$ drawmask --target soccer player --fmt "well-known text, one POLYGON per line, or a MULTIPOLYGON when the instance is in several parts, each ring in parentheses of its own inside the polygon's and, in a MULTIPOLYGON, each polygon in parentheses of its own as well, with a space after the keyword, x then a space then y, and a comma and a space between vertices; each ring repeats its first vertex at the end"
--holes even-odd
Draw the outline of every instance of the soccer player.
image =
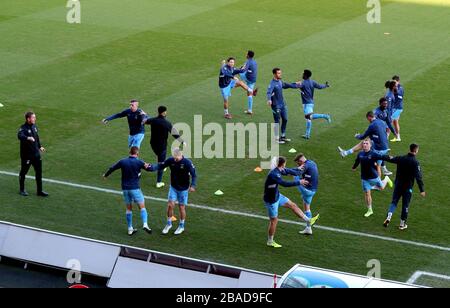
MULTIPOLYGON (((247 61, 244 66, 245 71, 247 72, 240 74, 241 79, 249 88, 252 91, 256 89, 256 85, 258 72, 258 65, 256 61, 254 59, 255 53, 252 51, 248 51, 247 56, 247 61)), ((247 93, 248 99, 248 109, 244 112, 248 115, 253 115, 253 93, 248 91, 247 93)))
POLYGON ((46 150, 41 144, 36 123, 36 114, 32 112, 27 112, 25 115, 26 122, 20 127, 18 134, 18 138, 20 141, 21 168, 19 177, 20 189, 20 195, 26 197, 30 195, 25 190, 25 182, 26 176, 31 166, 34 168, 37 188, 37 196, 43 197, 47 197, 50 195, 43 191, 42 182, 42 164, 41 153, 44 153, 46 150))
POLYGON ((273 79, 270 83, 268 88, 267 95, 268 105, 271 107, 274 119, 275 124, 275 135, 278 143, 283 144, 292 140, 286 138, 286 133, 288 118, 287 108, 286 103, 284 99, 283 93, 283 89, 299 89, 301 86, 301 82, 293 83, 286 83, 282 81, 282 70, 279 68, 274 68, 272 72, 273 72, 273 79), (280 119, 281 121, 281 138, 280 135, 280 119))
POLYGON ((286 159, 283 157, 279 157, 276 168, 271 171, 266 179, 264 193, 264 202, 267 209, 270 222, 269 222, 267 246, 275 248, 279 248, 283 247, 274 241, 274 238, 278 222, 278 211, 279 207, 283 207, 291 209, 297 217, 301 218, 312 226, 316 222, 320 215, 309 219, 300 209, 297 205, 284 196, 279 191, 279 186, 288 187, 293 187, 301 185, 308 185, 309 183, 305 180, 298 180, 290 182, 284 181, 281 176, 291 175, 296 176, 299 174, 298 170, 286 169, 286 159))
POLYGON ((377 119, 383 120, 391 131, 396 135, 397 135, 397 130, 393 127, 392 123, 392 119, 388 110, 388 102, 386 98, 382 97, 379 101, 379 107, 374 110, 374 113, 377 119))
POLYGON ((408 227, 407 222, 409 211, 409 206, 412 198, 412 194, 414 185, 414 181, 417 181, 421 196, 426 197, 420 164, 416 157, 419 151, 419 146, 416 144, 410 144, 410 152, 406 155, 392 158, 387 161, 397 164, 397 171, 393 196, 391 204, 385 221, 383 226, 388 227, 399 202, 402 198, 402 209, 401 220, 399 228, 401 230, 406 230, 408 227))
POLYGON ((395 95, 395 100, 393 105, 392 116, 393 124, 397 133, 395 138, 390 141, 392 142, 401 142, 400 131, 400 127, 399 123, 400 117, 403 111, 403 110, 404 88, 402 86, 400 82, 400 77, 396 75, 392 78, 396 83, 397 91, 395 95))
MULTIPOLYGON (((166 160, 167 150, 167 145, 169 134, 182 144, 186 145, 185 141, 180 137, 179 133, 167 119, 167 107, 161 105, 158 109, 158 116, 153 118, 146 117, 144 120, 144 124, 151 125, 151 135, 150 144, 153 151, 157 157, 158 163, 162 163, 166 160)), ((157 182, 156 186, 158 189, 164 187, 165 183, 162 182, 164 170, 164 168, 158 170, 157 177, 157 182)))
MULTIPOLYGON (((369 111, 366 115, 366 117, 370 124, 368 128, 364 134, 357 133, 355 136, 356 139, 363 140, 370 138, 372 142, 374 152, 379 155, 386 155, 390 152, 389 146, 389 142, 387 132, 388 129, 386 123, 382 120, 376 118, 373 111, 369 111)), ((354 153, 363 150, 363 143, 361 142, 349 150, 344 150, 340 147, 337 148, 343 158, 354 153)), ((381 176, 381 169, 383 172, 383 174, 388 176, 393 174, 384 166, 381 168, 383 160, 379 160, 377 164, 378 164, 378 172, 381 176)))
POLYGON ((390 115, 392 116, 393 114, 393 108, 395 103, 397 90, 397 85, 396 81, 391 80, 391 81, 386 82, 386 86, 387 90, 385 97, 387 99, 388 103, 388 110, 390 115))
POLYGON ((171 184, 168 197, 167 219, 167 223, 161 234, 167 235, 172 227, 172 218, 174 215, 174 209, 176 202, 179 205, 180 217, 179 225, 174 234, 179 235, 185 231, 186 207, 188 204, 188 197, 190 192, 195 192, 197 184, 197 176, 195 167, 191 161, 183 156, 181 149, 175 149, 172 154, 173 156, 157 166, 152 166, 151 170, 154 171, 160 169, 170 168, 171 172, 171 184))
POLYGON ((123 195, 126 206, 126 218, 128 229, 128 235, 131 236, 137 232, 137 229, 134 229, 132 220, 133 218, 132 208, 134 203, 138 204, 140 210, 140 214, 143 224, 143 230, 150 234, 153 232, 148 225, 148 214, 145 205, 144 196, 140 188, 140 178, 142 169, 149 171, 151 166, 139 159, 139 147, 133 146, 130 150, 130 156, 121 160, 111 167, 104 175, 105 179, 115 171, 120 169, 122 173, 122 185, 123 195))
POLYGON ((247 68, 239 69, 235 69, 235 58, 231 57, 227 61, 223 61, 219 76, 219 85, 224 102, 224 111, 226 119, 232 119, 232 116, 229 112, 229 97, 231 97, 231 93, 232 89, 240 87, 244 89, 247 93, 253 96, 257 96, 257 89, 252 89, 249 87, 242 81, 237 78, 236 75, 247 73, 247 68))
MULTIPOLYGON (((317 192, 319 180, 319 174, 317 164, 313 161, 306 158, 303 154, 299 154, 294 160, 299 168, 300 172, 300 175, 295 177, 295 180, 303 180, 304 184, 298 186, 298 190, 301 192, 304 208, 304 212, 307 217, 311 219, 312 218, 311 205, 313 198, 317 192)), ((312 235, 312 228, 310 222, 308 222, 305 230, 301 231, 300 234, 307 235, 312 235)))
POLYGON ((128 140, 128 144, 129 148, 136 147, 140 148, 143 140, 145 136, 145 128, 142 122, 146 113, 139 108, 139 102, 136 100, 131 100, 130 104, 130 108, 127 109, 119 113, 106 118, 101 121, 106 124, 111 121, 117 119, 127 117, 130 132, 128 140))
POLYGON ((303 79, 300 90, 306 122, 306 132, 303 138, 308 140, 311 136, 312 125, 312 121, 318 119, 324 119, 331 123, 331 116, 328 114, 314 114, 314 105, 315 104, 314 97, 314 93, 315 89, 324 89, 330 87, 328 81, 324 84, 320 84, 315 81, 311 79, 313 73, 309 70, 304 70, 303 79))
POLYGON ((353 171, 356 171, 359 165, 361 165, 361 177, 364 194, 367 207, 367 211, 364 216, 367 218, 373 215, 372 197, 371 192, 373 190, 384 190, 389 183, 389 187, 393 187, 393 183, 387 175, 382 182, 381 178, 378 173, 377 166, 377 161, 382 160, 388 160, 390 156, 384 155, 380 155, 371 150, 372 146, 370 140, 364 140, 362 145, 363 149, 358 155, 353 166, 353 171))

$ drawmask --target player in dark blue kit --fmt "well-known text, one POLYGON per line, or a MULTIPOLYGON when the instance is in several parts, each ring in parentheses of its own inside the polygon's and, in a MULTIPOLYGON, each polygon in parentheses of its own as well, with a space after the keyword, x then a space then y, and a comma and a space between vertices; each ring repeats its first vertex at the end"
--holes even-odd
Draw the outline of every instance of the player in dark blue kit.
POLYGON ((407 155, 391 158, 388 161, 397 165, 397 171, 393 196, 391 204, 384 225, 386 228, 390 223, 394 213, 401 198, 402 200, 402 209, 401 220, 399 228, 401 231, 408 229, 407 221, 409 213, 409 207, 412 197, 414 182, 417 181, 421 196, 426 198, 426 194, 422 177, 422 172, 420 164, 416 157, 419 151, 419 146, 416 144, 410 144, 410 151, 407 155))
POLYGON ((279 191, 279 186, 288 187, 292 187, 310 184, 305 180, 297 180, 290 182, 284 181, 282 177, 288 175, 297 176, 300 174, 298 169, 286 169, 286 159, 283 157, 279 157, 277 161, 276 168, 271 171, 266 179, 264 191, 264 202, 267 209, 270 222, 269 222, 267 246, 275 248, 279 248, 283 247, 274 241, 274 237, 278 221, 278 211, 279 207, 285 207, 291 209, 297 217, 301 218, 312 226, 316 222, 319 217, 319 215, 310 219, 303 213, 297 205, 284 196, 279 191))
MULTIPOLYGON (((248 87, 252 90, 256 89, 256 85, 258 73, 258 65, 256 61, 254 59, 255 53, 252 51, 248 51, 247 56, 247 60, 243 68, 247 71, 244 73, 240 74, 241 80, 246 83, 248 87)), ((253 115, 253 93, 249 92, 247 92, 248 98, 248 109, 244 112, 248 115, 253 115)))
POLYGON ((247 93, 253 96, 257 96, 257 89, 252 89, 248 86, 242 81, 237 78, 236 76, 247 72, 247 68, 237 69, 235 67, 235 58, 230 57, 227 61, 223 61, 219 76, 219 86, 224 102, 224 111, 226 120, 233 118, 229 112, 229 97, 231 97, 231 93, 232 89, 240 87, 244 89, 247 93))
POLYGON ((377 166, 377 161, 382 160, 388 160, 390 156, 384 155, 380 155, 372 151, 372 145, 370 140, 365 140, 362 145, 363 149, 358 155, 353 166, 353 171, 356 171, 359 165, 361 165, 361 177, 364 194, 367 207, 367 211, 364 216, 367 218, 373 215, 372 197, 371 192, 373 190, 384 190, 387 185, 393 188, 393 183, 387 175, 382 182, 381 178, 378 173, 377 166))
POLYGON ((392 124, 392 119, 389 111, 388 110, 388 103, 387 99, 384 97, 379 100, 379 107, 374 110, 374 113, 376 118, 384 121, 392 133, 396 134, 396 131, 392 124))
MULTIPOLYGON (((368 138, 372 141, 372 148, 374 152, 380 155, 386 155, 390 152, 389 146, 388 133, 388 129, 385 121, 376 118, 374 113, 375 112, 371 111, 366 114, 366 117, 370 124, 368 128, 364 134, 356 133, 355 138, 360 140, 364 140, 368 138)), ((363 147, 363 143, 361 142, 349 150, 344 150, 340 147, 337 148, 343 158, 356 152, 361 151, 363 147)), ((385 165, 382 169, 385 176, 386 175, 392 175, 392 172, 388 171, 385 165)), ((378 172, 381 176, 381 167, 383 162, 381 159, 378 163, 378 172)))
POLYGON ((172 227, 172 216, 173 218, 175 204, 178 203, 180 212, 180 222, 178 227, 174 234, 179 235, 183 233, 185 229, 186 211, 186 207, 188 204, 188 196, 190 192, 195 192, 197 184, 197 176, 195 167, 191 161, 183 156, 182 150, 176 149, 173 152, 173 156, 162 163, 151 167, 151 172, 160 169, 170 168, 171 172, 171 184, 168 197, 167 223, 162 233, 167 235, 172 227))
POLYGON ((126 217, 128 228, 128 235, 133 236, 137 231, 133 226, 132 219, 132 209, 133 203, 137 203, 140 209, 140 214, 143 224, 143 230, 150 234, 153 232, 148 225, 148 214, 146 209, 144 196, 140 188, 140 182, 141 170, 151 171, 151 166, 139 159, 139 148, 134 146, 130 150, 130 156, 121 160, 111 167, 104 175, 105 179, 115 171, 120 169, 122 172, 122 187, 124 200, 127 208, 126 217))
POLYGON ((399 123, 400 117, 403 111, 404 91, 404 89, 400 82, 400 77, 396 75, 392 78, 396 83, 397 90, 395 94, 395 99, 392 110, 392 116, 393 124, 397 133, 395 138, 390 141, 392 142, 401 142, 400 131, 400 127, 399 123))
MULTIPOLYGON (((303 202, 304 208, 304 212, 307 217, 311 219, 312 217, 311 206, 313 198, 317 192, 318 188, 319 180, 319 174, 317 164, 313 161, 306 158, 304 154, 299 154, 294 160, 299 168, 300 172, 299 176, 295 177, 295 180, 304 180, 306 185, 299 185, 298 189, 301 194, 303 202)), ((307 223, 305 230, 301 231, 300 234, 307 235, 312 235, 312 228, 310 223, 307 223)))
POLYGON ((328 81, 324 84, 320 84, 315 81, 311 79, 313 73, 309 70, 305 70, 303 74, 303 79, 300 90, 305 118, 306 120, 306 132, 303 136, 304 139, 310 139, 311 135, 312 125, 312 121, 318 119, 324 119, 331 123, 331 116, 328 114, 318 114, 314 113, 314 104, 315 106, 314 95, 315 89, 324 89, 330 87, 328 81))
POLYGON ((299 89, 301 86, 301 82, 293 83, 286 83, 282 81, 282 70, 279 68, 274 68, 272 72, 273 72, 273 79, 270 83, 267 93, 267 97, 268 105, 271 107, 274 119, 275 124, 275 136, 278 143, 283 144, 292 140, 286 138, 286 133, 288 118, 288 112, 286 103, 284 99, 283 93, 283 89, 299 89), (280 120, 281 122, 281 137, 280 134, 280 120))
POLYGON ((139 109, 139 102, 136 100, 132 100, 130 103, 130 108, 123 111, 117 114, 111 116, 107 118, 103 119, 103 123, 106 124, 111 121, 117 119, 126 117, 128 121, 130 132, 128 140, 128 144, 129 148, 134 147, 134 146, 140 148, 143 140, 145 136, 145 128, 143 122, 146 113, 139 109))
POLYGON ((387 87, 385 98, 387 99, 388 103, 388 110, 391 117, 393 114, 393 108, 395 103, 397 91, 397 85, 396 81, 391 81, 393 80, 386 82, 386 89, 387 87))

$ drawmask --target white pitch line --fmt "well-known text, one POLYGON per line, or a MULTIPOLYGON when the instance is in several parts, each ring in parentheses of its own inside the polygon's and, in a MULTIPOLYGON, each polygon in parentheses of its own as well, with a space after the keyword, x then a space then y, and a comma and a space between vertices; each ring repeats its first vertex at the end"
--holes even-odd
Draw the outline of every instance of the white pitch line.
POLYGON ((450 276, 439 274, 429 272, 421 271, 416 271, 407 282, 407 284, 415 284, 418 279, 423 276, 427 276, 444 280, 450 280, 450 276))
MULTIPOLYGON (((365 233, 319 225, 314 227, 317 229, 338 233, 361 237, 369 238, 419 247, 450 252, 450 247, 446 247, 442 246, 412 241, 399 239, 388 237, 365 233)), ((189 207, 232 215, 257 219, 263 220, 267 220, 266 216, 255 214, 235 211, 211 207, 203 205, 189 204, 189 207)), ((72 187, 118 195, 122 195, 121 191, 85 185, 50 179, 43 179, 44 182, 72 187)), ((282 219, 280 219, 280 222, 296 225, 306 225, 300 222, 282 219)), ((145 196, 145 199, 161 202, 167 202, 167 199, 145 196)), ((0 175, 12 176, 16 177, 20 176, 16 173, 8 172, 4 171, 0 171, 0 175)), ((35 179, 31 176, 27 176, 28 179, 35 179)))

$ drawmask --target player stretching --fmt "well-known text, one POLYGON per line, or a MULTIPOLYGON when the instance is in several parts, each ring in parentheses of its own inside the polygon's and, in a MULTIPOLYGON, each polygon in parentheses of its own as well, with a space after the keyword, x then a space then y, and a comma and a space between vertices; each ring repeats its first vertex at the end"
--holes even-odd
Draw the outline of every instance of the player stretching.
POLYGON ((328 81, 324 84, 320 84, 315 81, 311 79, 313 73, 309 70, 305 70, 303 74, 303 79, 301 89, 301 94, 303 106, 306 122, 306 132, 303 136, 304 139, 310 139, 311 135, 312 125, 312 121, 318 119, 326 119, 331 124, 331 116, 327 114, 314 114, 314 93, 315 89, 324 89, 330 87, 328 81))
POLYGON ((264 198, 264 202, 267 209, 270 222, 269 222, 267 246, 275 248, 279 248, 283 247, 274 241, 274 238, 278 222, 278 211, 279 207, 285 207, 291 209, 297 217, 301 218, 312 226, 316 222, 319 217, 319 215, 310 219, 303 213, 297 205, 284 196, 279 191, 279 185, 286 187, 292 187, 310 184, 305 180, 299 180, 288 182, 283 180, 282 176, 292 175, 294 176, 298 175, 298 170, 286 169, 286 159, 282 157, 279 157, 277 163, 277 167, 270 172, 265 183, 264 198))
MULTIPOLYGON (((305 184, 303 185, 299 185, 298 188, 302 196, 303 203, 304 207, 304 212, 307 217, 311 219, 312 218, 311 205, 313 198, 316 193, 318 188, 319 178, 319 174, 317 164, 313 161, 306 158, 303 154, 299 154, 294 160, 297 164, 300 170, 300 175, 295 178, 295 180, 304 180, 305 184)), ((312 235, 312 229, 311 225, 308 221, 305 230, 301 231, 300 234, 307 235, 312 235)))
POLYGON ((192 162, 188 159, 184 157, 182 151, 178 149, 174 149, 172 154, 173 156, 162 163, 151 167, 151 172, 160 169, 170 168, 171 172, 171 184, 168 197, 167 219, 167 223, 161 234, 168 234, 172 226, 172 218, 174 214, 174 208, 177 202, 179 206, 180 216, 180 222, 178 227, 174 234, 179 235, 183 233, 185 229, 186 211, 186 207, 188 203, 188 196, 190 192, 196 192, 196 187, 197 177, 195 168, 192 162), (192 183, 190 182, 192 177, 192 183))
MULTIPOLYGON (((256 85, 258 72, 258 65, 256 61, 254 59, 255 53, 252 51, 248 51, 247 56, 247 61, 245 65, 244 64, 245 73, 240 74, 241 80, 246 83, 246 85, 250 88, 248 89, 254 90, 256 89, 256 85)), ((253 115, 253 93, 251 92, 247 92, 248 98, 248 109, 244 112, 248 115, 253 115)))
POLYGON ((283 89, 297 89, 301 87, 301 82, 293 83, 286 83, 282 81, 282 70, 279 68, 274 68, 272 72, 273 72, 273 79, 270 84, 268 88, 267 95, 268 104, 272 109, 275 125, 275 136, 278 143, 283 144, 292 140, 286 138, 286 133, 288 118, 286 102, 285 102, 283 94, 283 89), (281 121, 281 138, 280 135, 280 119, 281 121))
POLYGON ((122 185, 123 195, 127 210, 126 211, 126 219, 128 227, 128 235, 133 236, 137 231, 133 226, 132 219, 133 216, 132 211, 133 202, 138 204, 143 225, 143 230, 150 234, 153 232, 148 225, 148 214, 146 209, 144 196, 140 188, 140 180, 141 170, 151 171, 150 166, 138 158, 139 154, 139 148, 134 146, 130 150, 130 156, 121 160, 111 167, 104 175, 105 179, 115 171, 121 169, 122 173, 122 185))
POLYGON ((221 68, 219 78, 219 85, 224 102, 224 111, 226 119, 233 119, 229 111, 229 97, 231 97, 231 93, 232 89, 240 87, 244 89, 247 93, 252 95, 256 97, 258 89, 252 89, 246 85, 243 81, 241 81, 235 76, 240 74, 247 73, 247 68, 239 69, 235 69, 235 58, 230 57, 226 62, 224 61, 221 68))
MULTIPOLYGON (((386 155, 390 152, 389 146, 389 142, 387 132, 388 129, 386 123, 382 120, 376 118, 374 113, 371 111, 366 114, 366 117, 370 124, 366 132, 362 135, 357 133, 355 136, 356 139, 363 140, 370 138, 372 142, 373 146, 373 150, 376 154, 381 155, 386 155)), ((354 153, 363 150, 363 142, 361 142, 349 150, 344 150, 340 147, 337 148, 343 158, 354 153)), ((388 176, 393 174, 384 166, 381 168, 383 161, 379 159, 378 164, 378 172, 381 176, 381 169, 383 172, 383 174, 388 176)))
POLYGON ((117 114, 111 116, 102 120, 103 123, 106 124, 111 121, 116 119, 121 118, 127 117, 129 126, 130 134, 129 133, 128 144, 129 148, 136 146, 136 147, 140 148, 143 140, 145 136, 145 128, 142 122, 145 116, 145 112, 139 109, 139 102, 136 100, 131 100, 130 104, 130 108, 127 109, 117 114))
POLYGON ((395 94, 395 100, 393 106, 392 112, 392 116, 393 124, 397 133, 395 138, 390 141, 392 142, 401 142, 400 131, 400 125, 399 123, 400 117, 403 111, 403 109, 404 89, 400 83, 400 77, 398 76, 394 76, 393 79, 396 83, 397 91, 395 94))
POLYGON ((363 149, 358 155, 353 166, 353 171, 356 171, 359 165, 361 165, 361 177, 364 194, 367 207, 368 210, 364 216, 367 218, 373 215, 372 199, 371 192, 373 190, 384 190, 388 184, 392 189, 393 183, 387 175, 382 182, 381 178, 379 176, 377 168, 377 161, 382 160, 388 160, 389 156, 384 155, 384 156, 378 154, 371 150, 372 146, 370 140, 365 140, 362 145, 363 149))

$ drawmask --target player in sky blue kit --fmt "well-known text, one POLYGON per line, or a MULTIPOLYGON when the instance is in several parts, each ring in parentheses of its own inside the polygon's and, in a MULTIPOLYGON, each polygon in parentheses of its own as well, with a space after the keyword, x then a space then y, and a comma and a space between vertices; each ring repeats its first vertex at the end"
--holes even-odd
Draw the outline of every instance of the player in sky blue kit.
POLYGON ((313 226, 319 217, 319 215, 312 218, 307 217, 300 209, 297 205, 284 196, 279 191, 279 186, 288 187, 292 187, 309 184, 308 180, 297 180, 290 182, 285 181, 282 177, 287 175, 298 176, 300 171, 297 169, 286 169, 286 159, 283 157, 278 157, 276 167, 271 171, 266 179, 264 191, 264 202, 267 209, 270 221, 269 224, 267 246, 275 248, 279 248, 283 247, 274 241, 274 238, 278 222, 278 213, 279 207, 283 207, 291 209, 297 216, 313 226))
MULTIPOLYGON (((317 192, 319 181, 319 174, 317 164, 313 161, 306 158, 303 154, 299 154, 294 160, 299 168, 300 172, 299 176, 295 177, 295 180, 304 180, 306 184, 302 185, 298 185, 298 189, 301 193, 304 207, 304 212, 307 217, 311 219, 312 218, 311 205, 313 198, 317 192)), ((311 225, 308 221, 305 230, 299 232, 304 235, 312 235, 312 229, 311 225)))
POLYGON ((219 85, 220 89, 224 102, 224 111, 226 119, 233 119, 229 111, 229 97, 231 97, 231 93, 232 89, 240 87, 244 89, 247 93, 253 95, 251 96, 256 96, 258 91, 255 88, 254 90, 249 87, 242 81, 237 78, 236 75, 247 73, 247 68, 237 69, 235 67, 235 58, 230 57, 227 61, 223 61, 219 76, 219 85))
POLYGON ((178 202, 180 214, 180 222, 178 227, 174 234, 179 235, 183 233, 185 229, 186 211, 186 207, 188 204, 188 197, 190 192, 195 192, 197 184, 197 176, 195 167, 191 161, 183 156, 181 149, 174 149, 171 157, 164 162, 151 167, 151 171, 156 171, 160 169, 170 168, 171 172, 171 184, 168 197, 167 219, 167 223, 161 234, 167 235, 172 227, 172 224, 175 204, 178 202))
POLYGON ((381 178, 378 173, 377 166, 377 161, 382 160, 387 160, 391 158, 386 155, 380 155, 373 151, 372 150, 372 145, 370 140, 364 140, 362 145, 363 149, 358 155, 353 166, 353 171, 357 171, 356 170, 360 164, 361 166, 361 177, 364 194, 367 207, 367 211, 364 216, 367 218, 373 215, 372 199, 371 190, 384 190, 388 184, 392 189, 393 183, 387 175, 382 182, 381 178))
POLYGON ((274 68, 272 72, 273 72, 273 79, 270 83, 267 93, 267 97, 268 105, 271 107, 274 119, 275 124, 275 136, 278 143, 283 144, 291 140, 286 137, 286 133, 288 118, 288 112, 286 103, 283 94, 283 89, 299 89, 301 86, 301 82, 293 83, 286 83, 282 81, 282 70, 279 68, 274 68), (280 120, 281 122, 281 137, 280 134, 280 120))
MULTIPOLYGON (((366 114, 366 117, 370 124, 368 128, 364 134, 356 133, 355 138, 360 140, 364 140, 368 138, 372 141, 372 147, 374 152, 379 155, 386 155, 390 152, 389 146, 388 133, 388 129, 385 121, 376 118, 374 113, 375 112, 371 111, 366 114)), ((343 158, 354 153, 363 150, 363 142, 361 142, 349 150, 344 150, 340 147, 338 147, 338 151, 343 158)), ((378 160, 378 172, 381 176, 381 168, 384 175, 388 176, 393 174, 382 164, 384 160, 378 160)))
POLYGON ((315 89, 324 89, 330 87, 328 81, 324 84, 320 84, 315 81, 311 79, 313 73, 309 70, 305 70, 303 74, 303 79, 300 90, 302 101, 306 122, 306 132, 303 136, 304 139, 310 139, 311 135, 312 125, 312 121, 318 119, 324 119, 331 123, 331 116, 328 114, 318 114, 314 113, 314 104, 315 106, 314 95, 315 89))
POLYGON ((121 160, 111 167, 104 175, 105 179, 115 171, 120 169, 122 172, 122 185, 123 195, 127 210, 126 211, 126 219, 128 227, 128 235, 133 236, 137 231, 133 226, 132 217, 133 217, 132 210, 133 203, 137 203, 140 209, 140 214, 143 224, 143 230, 150 234, 153 232, 148 225, 148 214, 146 209, 144 196, 140 188, 140 182, 141 170, 151 171, 151 166, 139 159, 139 147, 133 146, 130 150, 130 156, 121 160))
POLYGON ((400 126, 399 123, 400 117, 403 111, 404 91, 404 89, 400 82, 400 77, 396 75, 392 79, 396 82, 396 86, 397 90, 395 94, 395 99, 392 110, 392 116, 393 124, 397 133, 395 138, 390 141, 392 142, 401 142, 400 130, 400 126))
POLYGON ((104 119, 101 121, 105 124, 113 120, 126 117, 128 121, 129 127, 130 132, 128 140, 128 148, 135 147, 133 146, 140 148, 143 140, 145 136, 145 127, 143 123, 144 118, 146 114, 139 107, 139 102, 136 100, 131 100, 130 104, 130 108, 104 119))
MULTIPOLYGON (((247 60, 243 68, 247 71, 244 73, 240 74, 241 80, 246 83, 246 85, 250 88, 248 89, 254 90, 256 89, 256 85, 258 73, 258 65, 256 61, 254 59, 255 53, 252 51, 248 51, 247 56, 247 60)), ((253 93, 251 92, 247 92, 248 98, 248 109, 244 112, 248 115, 253 115, 253 93)))

